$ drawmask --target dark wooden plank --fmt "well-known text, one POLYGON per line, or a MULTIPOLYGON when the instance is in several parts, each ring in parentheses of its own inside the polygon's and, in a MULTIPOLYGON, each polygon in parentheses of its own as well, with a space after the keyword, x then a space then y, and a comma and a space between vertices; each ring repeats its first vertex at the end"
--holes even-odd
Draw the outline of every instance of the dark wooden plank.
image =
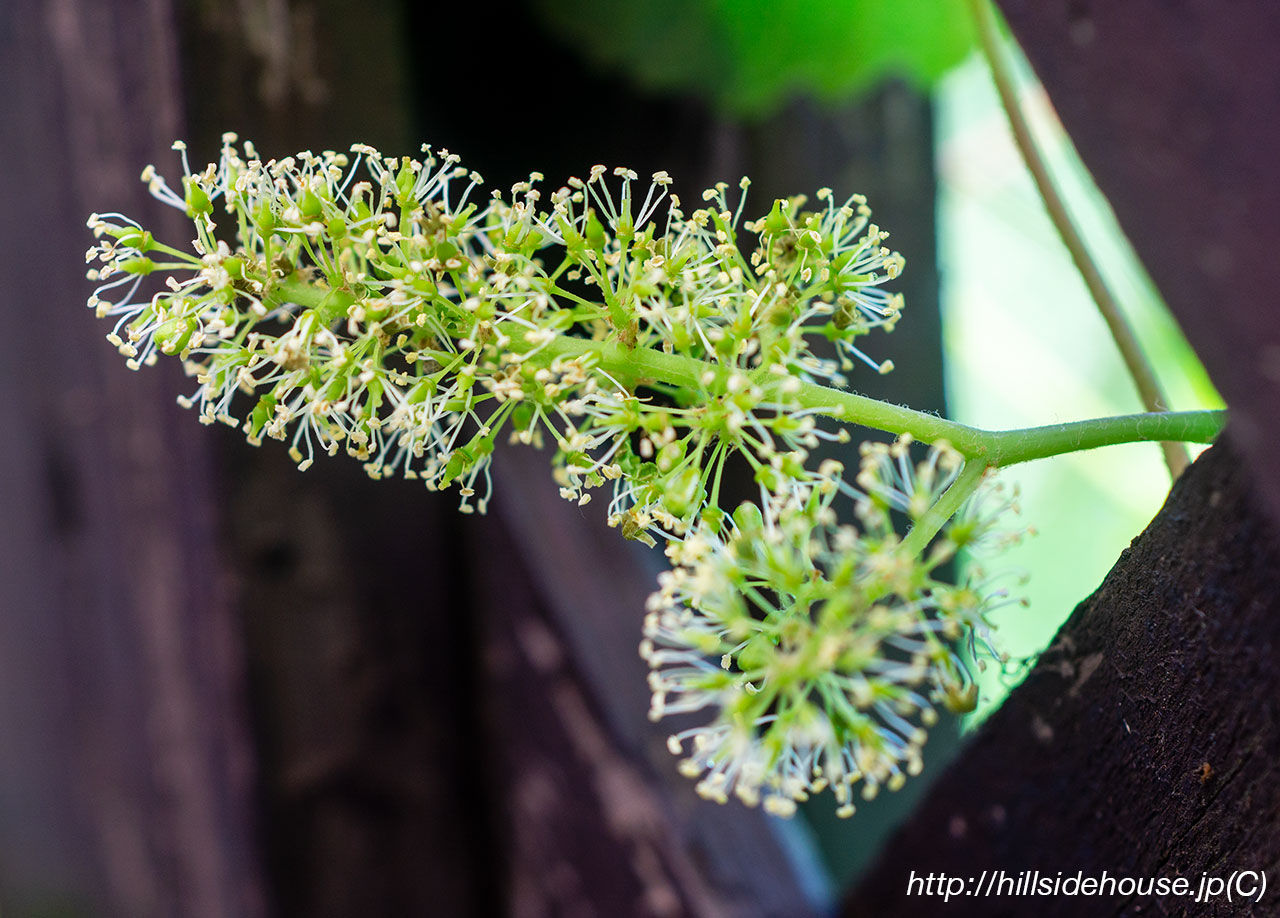
MULTIPOLYGON (((504 568, 526 564, 544 620, 531 626, 554 636, 579 697, 587 699, 602 740, 593 744, 615 762, 625 762, 664 835, 696 869, 686 867, 674 875, 680 896, 691 903, 690 914, 803 915, 815 913, 824 891, 807 842, 793 825, 737 805, 721 806, 698 799, 689 780, 679 775, 664 740, 672 728, 647 721, 649 699, 644 666, 637 652, 645 599, 652 590, 663 559, 627 542, 605 526, 597 501, 582 509, 560 498, 548 472, 547 457, 528 448, 508 449, 495 462, 496 507, 518 549, 506 556, 502 551, 477 551, 478 577, 502 578, 504 568)), ((519 591, 491 599, 491 609, 518 602, 519 591)), ((562 750, 570 764, 582 753, 569 746, 562 750)), ((560 805, 574 807, 579 801, 569 797, 560 805)), ((572 732, 572 722, 559 728, 572 732)))
POLYGON ((223 568, 215 551, 209 466, 194 429, 173 402, 180 373, 173 367, 131 374, 102 339, 103 329, 83 305, 89 291, 81 257, 91 240, 83 225, 90 210, 128 209, 171 231, 181 224, 148 199, 135 176, 179 131, 178 72, 171 7, 162 0, 126 0, 108 5, 17 0, 0 10, 0 169, 5 217, 0 223, 0 308, 12 337, 0 362, 0 409, 10 435, 4 457, 3 609, 0 615, 0 757, 5 778, 0 789, 0 907, 17 914, 61 913, 198 916, 260 915, 265 907, 251 819, 252 759, 243 717, 240 644, 223 568))
MULTIPOLYGON (((203 436, 221 460, 220 493, 226 547, 235 570, 247 647, 255 739, 261 760, 261 811, 265 864, 277 913, 288 916, 490 914, 500 911, 505 890, 495 879, 503 842, 490 831, 490 791, 481 772, 488 753, 481 732, 474 611, 465 582, 468 561, 461 548, 455 495, 430 495, 410 482, 369 480, 356 461, 337 457, 300 474, 277 443, 253 450, 236 431, 217 430, 203 436)), ((216 155, 223 131, 236 130, 266 156, 283 157, 304 149, 346 149, 356 141, 378 144, 393 155, 417 153, 418 144, 409 142, 408 44, 397 4, 370 6, 341 0, 312 3, 188 4, 183 26, 190 142, 194 159, 204 162, 216 155)))
MULTIPOLYGON (((486 765, 497 805, 497 827, 507 855, 498 865, 508 894, 508 914, 530 917, 582 914, 654 916, 760 914, 779 904, 773 883, 764 888, 765 900, 752 899, 762 885, 739 875, 727 878, 713 874, 724 853, 701 851, 689 834, 690 813, 707 807, 680 795, 673 802, 669 783, 654 773, 648 758, 618 739, 604 707, 617 714, 614 693, 601 694, 579 668, 609 662, 615 648, 599 647, 585 659, 554 623, 544 599, 547 594, 526 571, 524 557, 501 526, 476 525, 471 532, 472 579, 484 626, 485 701, 489 760, 486 765)), ((588 601, 580 606, 558 595, 560 615, 584 612, 597 623, 625 616, 626 588, 599 595, 595 581, 583 580, 573 590, 588 601)), ((621 567, 607 569, 625 582, 635 566, 629 557, 621 567)), ((565 531, 555 517, 545 522, 558 533, 551 539, 563 546, 565 531)), ((629 682, 635 668, 628 659, 614 681, 629 682)), ((796 914, 807 913, 803 900, 784 903, 796 914)), ((585 623, 581 618, 572 621, 579 634, 585 623)), ((748 849, 756 833, 747 834, 748 849)))

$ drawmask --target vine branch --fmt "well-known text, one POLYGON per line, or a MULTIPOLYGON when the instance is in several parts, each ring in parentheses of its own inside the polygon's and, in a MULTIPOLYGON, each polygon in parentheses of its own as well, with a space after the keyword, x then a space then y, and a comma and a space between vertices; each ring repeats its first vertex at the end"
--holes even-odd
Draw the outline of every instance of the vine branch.
MULTIPOLYGON (((1152 367, 1142 350, 1133 331, 1084 240, 1083 234, 1068 210, 1062 193, 1050 174, 1045 157, 1018 102, 1012 68, 1003 50, 995 14, 990 0, 970 0, 980 44, 989 66, 1016 145, 1035 183, 1051 221, 1058 232, 1113 338, 1147 412, 1163 412, 1168 404, 1152 367)), ((1186 448, 1180 442, 1162 441, 1161 447, 1172 477, 1176 479, 1191 461, 1186 448)))

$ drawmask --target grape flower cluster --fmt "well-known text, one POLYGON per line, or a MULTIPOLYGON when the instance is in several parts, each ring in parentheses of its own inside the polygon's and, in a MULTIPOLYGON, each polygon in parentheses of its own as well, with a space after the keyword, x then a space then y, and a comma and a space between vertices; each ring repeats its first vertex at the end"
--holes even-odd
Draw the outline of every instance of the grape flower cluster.
POLYGON ((780 815, 791 815, 797 803, 830 786, 842 817, 854 813, 854 786, 869 800, 884 786, 894 791, 922 768, 921 748, 940 706, 954 713, 973 710, 978 694, 969 663, 981 650, 993 655, 986 615, 1005 599, 974 566, 959 586, 936 579, 935 572, 961 549, 990 548, 1017 535, 999 528, 999 518, 1014 500, 994 489, 966 506, 922 560, 904 546, 894 526, 895 513, 918 522, 958 475, 962 458, 944 442, 913 466, 905 437, 892 444, 865 443, 855 487, 842 482, 839 465, 829 461, 824 480, 738 507, 726 526, 707 525, 666 549, 674 565, 649 600, 641 654, 651 664, 652 718, 714 709, 715 720, 677 732, 668 742, 684 773, 699 778, 698 793, 723 803, 731 794, 780 815), (834 502, 850 499, 856 525, 839 523, 834 502))
POLYGON ((848 440, 847 429, 822 425, 839 407, 802 394, 817 382, 838 385, 858 362, 888 372, 859 346, 864 334, 896 324, 903 302, 883 286, 903 268, 859 195, 840 203, 824 188, 811 210, 802 196, 778 201, 757 221, 743 221, 746 179, 733 205, 725 183, 704 192, 702 206, 687 212, 661 171, 644 186, 632 170, 599 167, 547 194, 537 173, 503 193, 485 193, 481 177, 449 153, 424 147, 421 159, 386 156, 366 145, 268 160, 228 133, 218 161, 194 172, 180 143, 184 175, 172 186, 149 165, 141 175, 155 197, 183 211, 195 227, 189 246, 170 245, 124 214, 93 214, 89 306, 115 323, 108 337, 133 369, 175 356, 195 383, 182 403, 197 408, 201 422, 237 425, 251 443, 280 439, 303 470, 321 453, 354 455, 371 475, 421 479, 432 490, 458 486, 463 511, 484 510, 491 488, 489 467, 498 436, 554 448, 554 474, 564 497, 582 503, 608 485, 608 522, 629 538, 666 545, 674 566, 651 601, 642 651, 650 663, 655 716, 712 708, 714 722, 673 736, 672 747, 692 747, 682 765, 710 798, 737 797, 784 814, 809 793, 831 785, 844 813, 855 781, 872 791, 918 769, 923 730, 939 702, 955 708, 974 692, 960 645, 984 637, 988 597, 974 585, 948 586, 931 575, 944 556, 993 532, 995 512, 961 511, 925 560, 901 548, 892 521, 921 517, 956 477, 962 457, 941 443, 915 468, 905 445, 864 447, 863 467, 851 485, 837 463, 810 460, 821 440, 848 440), (720 478, 733 456, 752 468, 762 499, 727 515, 720 507, 720 478), (851 501, 861 529, 835 523, 834 500, 851 501))

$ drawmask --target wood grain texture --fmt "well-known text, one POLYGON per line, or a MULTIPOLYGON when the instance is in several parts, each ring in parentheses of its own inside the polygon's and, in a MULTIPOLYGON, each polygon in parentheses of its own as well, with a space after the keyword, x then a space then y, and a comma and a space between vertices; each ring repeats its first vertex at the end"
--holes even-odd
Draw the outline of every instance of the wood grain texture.
POLYGON ((0 729, 4 734, 0 810, 0 907, 8 914, 256 916, 265 909, 251 816, 253 765, 244 715, 241 646, 214 538, 210 469, 194 428, 173 402, 181 377, 175 366, 132 374, 102 338, 104 330, 83 305, 91 288, 81 274, 90 210, 128 209, 171 233, 181 226, 176 214, 164 214, 135 179, 143 164, 179 135, 179 79, 172 11, 166 0, 125 0, 109 5, 17 0, 0 8, 0 179, 5 217, 0 222, 0 311, 9 337, 0 366, 0 402, 9 440, 3 455, 3 599, 0 611, 0 729))

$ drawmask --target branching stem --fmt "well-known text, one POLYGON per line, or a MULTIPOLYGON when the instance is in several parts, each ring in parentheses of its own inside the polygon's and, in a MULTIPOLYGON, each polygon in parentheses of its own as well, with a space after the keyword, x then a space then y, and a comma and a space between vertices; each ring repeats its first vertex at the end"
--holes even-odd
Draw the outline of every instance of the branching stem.
MULTIPOLYGON (((942 417, 811 382, 802 382, 796 395, 799 406, 843 422, 899 435, 907 434, 924 443, 947 442, 969 460, 978 460, 982 466, 1000 468, 1036 459, 1123 443, 1161 441, 1211 443, 1226 423, 1226 411, 1151 412, 1143 414, 1107 417, 1028 428, 994 431, 972 427, 942 417)), ((616 341, 600 341, 560 334, 540 344, 528 360, 546 364, 558 357, 593 357, 596 366, 629 387, 658 383, 693 389, 704 386, 706 374, 729 373, 729 367, 691 357, 643 347, 630 348, 616 341)), ((278 282, 274 288, 279 300, 314 308, 334 301, 336 292, 297 277, 278 282)), ((751 371, 752 381, 762 385, 778 384, 780 378, 763 371, 751 371)), ((514 338, 509 347, 515 352, 529 352, 535 345, 514 338)), ((445 365, 457 355, 443 352, 431 355, 445 365)))
POLYGON ((932 539, 960 508, 964 502, 978 487, 989 465, 981 460, 968 460, 957 478, 930 509, 919 519, 903 539, 902 547, 905 554, 915 556, 922 552, 932 539))
MULTIPOLYGON (((1159 412, 1102 418, 1030 428, 996 431, 975 428, 931 414, 814 383, 801 383, 797 398, 801 406, 845 422, 896 434, 910 434, 916 439, 930 444, 944 439, 969 459, 978 459, 989 467, 1005 467, 1030 460, 1122 443, 1169 440, 1182 442, 1211 443, 1225 425, 1226 411, 1159 412)), ((633 385, 659 380, 684 386, 698 386, 702 375, 710 370, 723 372, 723 368, 694 358, 642 348, 627 349, 613 343, 561 336, 547 344, 541 353, 549 357, 596 354, 600 366, 620 381, 633 385)), ((768 374, 757 374, 757 382, 768 382, 768 374)))

